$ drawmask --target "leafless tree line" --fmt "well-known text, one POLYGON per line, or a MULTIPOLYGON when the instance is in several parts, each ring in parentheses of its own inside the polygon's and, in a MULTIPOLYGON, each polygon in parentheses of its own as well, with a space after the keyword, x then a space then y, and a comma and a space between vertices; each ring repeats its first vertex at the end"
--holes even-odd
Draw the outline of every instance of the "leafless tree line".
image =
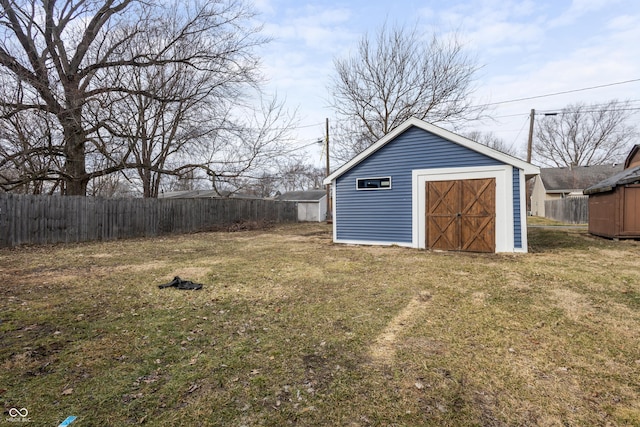
POLYGON ((175 0, 148 2, 136 0, 0 0, 0 186, 6 190, 19 190, 32 193, 51 192, 74 195, 100 192, 106 188, 114 189, 126 182, 139 188, 145 197, 156 197, 163 183, 197 179, 205 180, 216 188, 258 177, 278 157, 289 138, 296 115, 287 113, 283 101, 263 96, 256 48, 267 42, 253 22, 254 12, 241 0, 207 2, 175 0), (260 108, 252 108, 258 99, 260 108))
POLYGON ((330 86, 331 104, 341 124, 337 130, 338 140, 334 147, 334 156, 345 161, 378 140, 408 119, 414 117, 433 123, 452 124, 478 117, 483 109, 472 104, 471 95, 474 89, 474 76, 479 67, 474 57, 470 55, 456 34, 445 36, 423 34, 417 27, 393 26, 384 25, 373 35, 365 34, 360 40, 355 51, 347 57, 334 59, 335 73, 330 86))
POLYGON ((567 106, 558 112, 537 118, 535 127, 533 151, 542 164, 554 167, 595 165, 606 164, 623 161, 637 135, 637 128, 633 125, 632 117, 637 109, 632 108, 630 101, 611 100, 603 104, 592 104, 578 103, 567 106))
MULTIPOLYGON (((296 112, 288 112, 283 101, 263 94, 257 49, 268 42, 255 24, 255 14, 243 0, 163 0, 153 3, 142 0, 0 0, 0 189, 33 193, 90 194, 111 195, 133 187, 146 197, 156 197, 162 189, 214 188, 227 194, 240 191, 269 196, 279 190, 319 187, 323 172, 290 154, 291 132, 296 123, 296 112)), ((437 124, 455 125, 483 115, 483 106, 473 106, 474 76, 479 67, 456 36, 425 36, 415 28, 384 26, 374 36, 364 35, 351 56, 334 60, 335 73, 329 89, 338 124, 331 139, 333 160, 347 161, 412 116, 437 124)), ((537 158, 548 164, 597 164, 621 157, 636 130, 628 124, 628 104, 613 102, 598 113, 583 105, 571 106, 558 115, 537 122, 535 148, 537 158)), ((471 134, 472 139, 506 152, 511 148, 491 135, 471 134)))
MULTIPOLYGON (((414 27, 384 25, 373 35, 365 34, 359 41, 354 52, 342 58, 335 58, 335 72, 330 86, 331 104, 338 116, 332 153, 336 159, 346 161, 365 149, 411 117, 416 117, 435 124, 458 128, 470 129, 475 119, 492 117, 483 105, 474 105, 472 97, 478 65, 475 58, 465 48, 457 34, 427 36, 414 27)), ((628 101, 612 100, 604 104, 592 105, 580 103, 569 105, 553 116, 542 117, 536 121, 534 144, 534 162, 552 166, 583 165, 610 163, 623 159, 637 133, 632 117, 635 112, 628 101)), ((472 140, 515 156, 516 150, 492 134, 470 131, 465 134, 472 140)))

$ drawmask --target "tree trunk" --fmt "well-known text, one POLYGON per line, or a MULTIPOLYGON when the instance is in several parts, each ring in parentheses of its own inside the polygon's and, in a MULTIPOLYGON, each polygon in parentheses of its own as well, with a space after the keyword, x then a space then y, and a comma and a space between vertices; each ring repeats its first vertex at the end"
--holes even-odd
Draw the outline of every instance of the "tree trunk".
POLYGON ((151 184, 150 171, 146 168, 143 169, 139 168, 139 173, 142 179, 143 193, 143 197, 146 198, 150 198, 151 196, 151 184))
POLYGON ((86 170, 86 158, 85 147, 86 139, 81 124, 81 118, 74 115, 63 125, 64 132, 65 148, 65 195, 73 195, 86 196, 87 185, 89 180, 86 170))

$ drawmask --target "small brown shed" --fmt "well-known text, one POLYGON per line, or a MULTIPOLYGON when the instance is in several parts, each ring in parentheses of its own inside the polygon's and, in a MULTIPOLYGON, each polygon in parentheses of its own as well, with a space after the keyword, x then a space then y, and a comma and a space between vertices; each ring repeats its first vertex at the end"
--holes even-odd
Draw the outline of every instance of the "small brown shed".
POLYGON ((584 190, 584 194, 589 195, 589 233, 608 238, 640 238, 640 145, 635 145, 625 160, 623 171, 616 174, 584 190))

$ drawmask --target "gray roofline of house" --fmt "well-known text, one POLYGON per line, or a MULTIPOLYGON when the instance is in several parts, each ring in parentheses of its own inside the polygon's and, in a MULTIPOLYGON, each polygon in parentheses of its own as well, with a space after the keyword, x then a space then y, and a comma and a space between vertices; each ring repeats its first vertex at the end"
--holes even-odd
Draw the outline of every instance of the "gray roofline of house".
POLYGON ((540 173, 540 179, 545 189, 545 193, 563 193, 572 190, 581 191, 623 170, 623 165, 619 164, 611 164, 607 165, 575 166, 571 167, 541 168, 540 173))
POLYGON ((326 197, 326 190, 307 190, 303 191, 293 191, 284 193, 276 197, 277 200, 285 201, 308 202, 306 203, 313 202, 315 203, 320 201, 324 197, 326 197))

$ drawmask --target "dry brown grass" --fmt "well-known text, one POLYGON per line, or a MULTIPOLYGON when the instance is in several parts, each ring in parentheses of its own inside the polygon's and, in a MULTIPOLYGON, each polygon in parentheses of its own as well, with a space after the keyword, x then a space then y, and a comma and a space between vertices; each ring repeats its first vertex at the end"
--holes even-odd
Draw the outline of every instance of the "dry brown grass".
POLYGON ((328 225, 302 224, 266 230, 211 233, 140 240, 0 250, 0 401, 9 420, 9 408, 27 408, 33 425, 56 425, 69 415, 78 415, 78 425, 122 425, 143 423, 164 426, 191 425, 335 425, 628 426, 640 426, 640 245, 633 241, 614 242, 590 237, 582 230, 530 230, 531 254, 493 255, 430 252, 399 248, 334 245, 328 225), (159 290, 157 286, 177 276, 205 284, 202 291, 159 290))

